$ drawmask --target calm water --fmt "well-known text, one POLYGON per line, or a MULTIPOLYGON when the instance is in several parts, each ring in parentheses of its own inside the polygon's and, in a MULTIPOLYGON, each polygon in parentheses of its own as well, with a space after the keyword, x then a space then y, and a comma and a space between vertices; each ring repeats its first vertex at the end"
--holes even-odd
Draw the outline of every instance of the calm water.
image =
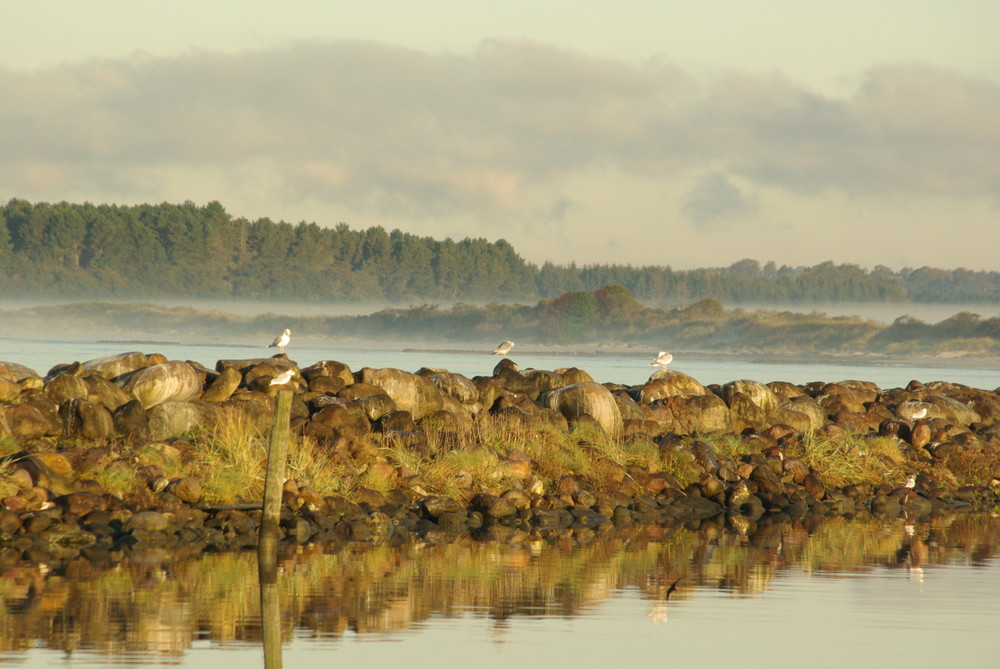
MULTIPOLYGON (((926 382, 940 380, 993 390, 1000 386, 1000 368, 963 368, 941 361, 932 366, 870 364, 860 360, 855 364, 781 364, 756 356, 745 359, 686 359, 677 355, 670 367, 692 376, 704 384, 723 383, 738 379, 750 379, 766 382, 781 380, 799 384, 814 381, 832 382, 850 379, 872 381, 882 388, 903 387, 912 380, 926 382)), ((125 351, 159 352, 171 359, 192 360, 212 368, 218 359, 263 357, 274 354, 277 349, 241 344, 204 344, 112 342, 89 339, 25 339, 0 337, 0 361, 17 362, 43 374, 56 364, 87 360, 125 351)), ((288 352, 302 367, 324 359, 338 360, 357 370, 363 367, 391 367, 413 372, 423 367, 442 368, 470 377, 491 374, 498 358, 488 354, 491 349, 479 351, 425 347, 419 350, 332 343, 320 344, 295 339, 288 352)), ((647 364, 657 352, 644 350, 605 352, 586 351, 569 354, 540 353, 528 346, 516 348, 511 356, 522 368, 554 369, 573 366, 584 369, 599 382, 612 382, 632 385, 644 383, 654 368, 647 364)))
POLYGON ((156 552, 54 557, 40 565, 0 551, 0 662, 13 666, 115 667, 129 665, 187 667, 264 666, 266 644, 270 666, 450 667, 605 667, 626 662, 631 666, 750 667, 996 667, 1000 644, 995 624, 1000 620, 1000 520, 957 515, 915 524, 832 520, 811 524, 759 524, 741 532, 712 521, 696 527, 646 527, 608 535, 572 534, 548 542, 515 530, 496 531, 491 537, 438 536, 432 541, 404 540, 398 546, 355 544, 300 547, 283 556, 279 584, 261 591, 254 553, 183 558, 156 552), (667 598, 668 585, 679 579, 676 591, 667 598))

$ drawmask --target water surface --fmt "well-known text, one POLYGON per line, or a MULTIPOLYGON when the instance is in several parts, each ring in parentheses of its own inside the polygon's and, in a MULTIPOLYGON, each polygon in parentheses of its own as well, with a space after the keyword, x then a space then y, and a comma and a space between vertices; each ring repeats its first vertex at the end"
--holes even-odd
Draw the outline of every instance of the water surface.
POLYGON ((0 613, 0 661, 16 666, 110 667, 131 664, 187 667, 264 666, 262 639, 270 628, 281 641, 269 648, 271 666, 312 666, 335 663, 352 666, 458 667, 668 665, 769 667, 797 665, 820 666, 993 667, 1000 647, 995 625, 1000 618, 1000 521, 984 516, 956 515, 919 523, 829 520, 742 525, 708 522, 696 526, 631 528, 616 533, 566 532, 549 539, 511 528, 496 528, 480 536, 435 534, 422 539, 402 538, 395 545, 343 544, 286 549, 278 585, 262 599, 254 553, 181 557, 156 550, 120 553, 68 554, 38 564, 28 555, 0 552, 2 609, 0 613))
MULTIPOLYGON (((821 362, 778 362, 759 355, 742 358, 707 356, 689 359, 677 354, 670 367, 694 377, 703 384, 724 383, 739 379, 750 379, 762 382, 783 381, 800 384, 816 381, 831 382, 851 379, 869 381, 884 389, 904 387, 913 379, 923 382, 946 381, 991 390, 1000 386, 1000 370, 994 366, 972 367, 961 365, 959 361, 940 360, 933 364, 877 364, 860 357, 855 361, 821 362)), ((218 359, 267 357, 276 353, 276 349, 242 343, 185 343, 166 341, 106 341, 91 339, 51 338, 0 338, 0 361, 16 362, 44 374, 56 364, 87 360, 127 351, 159 352, 170 359, 191 360, 212 368, 218 359)), ((357 343, 319 343, 295 338, 286 353, 303 367, 321 360, 337 360, 356 370, 366 367, 390 367, 414 372, 423 367, 441 368, 470 377, 491 374, 499 358, 484 350, 423 347, 411 348, 375 343, 364 345, 357 343)), ((510 357, 521 367, 551 370, 566 367, 578 367, 587 371, 596 381, 635 385, 644 383, 655 369, 648 364, 656 351, 582 349, 571 351, 544 351, 527 346, 515 348, 510 357)))

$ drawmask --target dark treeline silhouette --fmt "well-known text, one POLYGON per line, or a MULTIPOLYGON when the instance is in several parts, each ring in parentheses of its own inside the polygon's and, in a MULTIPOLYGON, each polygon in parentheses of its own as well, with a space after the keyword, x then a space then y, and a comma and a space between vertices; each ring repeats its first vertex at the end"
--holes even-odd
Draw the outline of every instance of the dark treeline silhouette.
POLYGON ((480 239, 439 240, 376 227, 355 231, 342 222, 335 227, 233 218, 218 202, 124 206, 62 203, 35 203, 13 198, 0 211, 0 297, 70 296, 88 298, 182 296, 210 298, 292 299, 306 301, 511 301, 556 297, 613 284, 623 286, 639 299, 660 304, 689 303, 709 296, 735 304, 851 301, 1000 302, 1000 272, 924 268, 895 271, 881 265, 870 271, 856 265, 827 262, 811 267, 788 267, 746 259, 723 268, 676 271, 667 266, 530 264, 508 242, 480 239))

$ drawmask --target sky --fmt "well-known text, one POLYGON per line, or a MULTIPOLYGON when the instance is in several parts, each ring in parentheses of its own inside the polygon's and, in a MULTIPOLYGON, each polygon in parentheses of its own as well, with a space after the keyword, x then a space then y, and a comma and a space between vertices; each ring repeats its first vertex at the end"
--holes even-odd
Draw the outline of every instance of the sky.
POLYGON ((542 0, 528 1, 164 0, 5 0, 0 34, 0 198, 121 204, 218 200, 234 216, 368 228, 375 225, 431 237, 506 239, 529 262, 722 267, 746 258, 792 266, 829 262, 874 266, 1000 269, 1000 3, 993 0, 754 0, 542 0))

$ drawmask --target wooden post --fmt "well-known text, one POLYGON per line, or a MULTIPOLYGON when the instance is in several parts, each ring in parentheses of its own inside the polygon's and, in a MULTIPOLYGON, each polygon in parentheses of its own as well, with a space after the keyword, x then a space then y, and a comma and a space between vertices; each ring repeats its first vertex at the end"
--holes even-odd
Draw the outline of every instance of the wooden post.
POLYGON ((260 588, 262 639, 265 669, 282 669, 281 613, 278 587, 277 583, 261 583, 260 588))
POLYGON ((276 583, 277 567, 277 546, 282 496, 286 465, 288 446, 292 390, 281 388, 277 394, 277 400, 268 453, 261 523, 259 531, 258 552, 260 577, 262 582, 276 583))

